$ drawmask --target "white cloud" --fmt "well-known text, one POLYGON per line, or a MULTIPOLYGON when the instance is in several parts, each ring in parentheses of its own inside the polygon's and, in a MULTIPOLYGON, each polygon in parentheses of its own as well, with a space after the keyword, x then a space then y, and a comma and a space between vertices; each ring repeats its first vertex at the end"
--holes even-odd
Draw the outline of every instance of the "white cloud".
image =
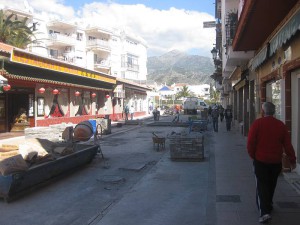
MULTIPOLYGON (((45 1, 37 0, 30 0, 30 5, 34 8, 35 12, 43 12, 43 15, 52 15, 51 17, 60 18, 66 21, 76 21, 81 20, 92 26, 103 26, 123 28, 141 37, 147 42, 149 55, 162 54, 168 51, 175 49, 187 52, 189 51, 198 52, 199 55, 204 55, 210 57, 210 52, 215 42, 215 32, 214 28, 203 28, 203 21, 213 21, 214 17, 208 14, 195 11, 188 11, 180 9, 172 8, 168 10, 158 10, 147 7, 141 4, 131 5, 122 5, 114 3, 104 3, 96 2, 84 5, 79 11, 75 12, 73 8, 65 6, 61 0, 49 0, 45 1)), ((22 0, 9 1, 9 6, 23 9, 24 5, 22 0)), ((0 0, 0 5, 8 4, 6 0, 0 0)))

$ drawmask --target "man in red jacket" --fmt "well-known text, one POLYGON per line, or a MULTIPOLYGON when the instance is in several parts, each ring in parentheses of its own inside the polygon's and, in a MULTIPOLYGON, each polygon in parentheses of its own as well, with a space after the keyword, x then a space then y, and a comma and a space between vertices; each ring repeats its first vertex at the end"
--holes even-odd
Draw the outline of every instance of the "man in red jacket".
POLYGON ((249 156, 253 159, 254 171, 256 179, 256 201, 260 213, 259 222, 262 223, 267 223, 271 218, 270 214, 273 208, 272 201, 277 182, 277 179, 282 169, 282 159, 283 149, 289 158, 292 164, 291 169, 295 169, 296 165, 296 160, 295 153, 287 128, 283 122, 272 116, 275 114, 275 105, 270 102, 266 102, 262 104, 263 115, 265 116, 254 121, 250 128, 248 135, 247 147, 249 156))

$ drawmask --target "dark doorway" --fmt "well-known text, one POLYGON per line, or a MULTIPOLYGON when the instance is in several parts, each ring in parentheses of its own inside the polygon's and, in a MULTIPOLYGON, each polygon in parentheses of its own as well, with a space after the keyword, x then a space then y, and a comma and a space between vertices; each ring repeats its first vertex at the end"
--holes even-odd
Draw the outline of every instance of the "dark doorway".
POLYGON ((27 93, 10 93, 7 98, 8 116, 7 114, 8 126, 8 131, 10 131, 12 126, 13 123, 14 125, 17 116, 21 113, 21 111, 25 110, 27 115, 28 115, 29 107, 29 94, 27 93))
POLYGON ((7 130, 6 116, 7 114, 6 102, 6 98, 4 97, 7 97, 3 94, 1 94, 0 97, 0 132, 6 132, 7 130))

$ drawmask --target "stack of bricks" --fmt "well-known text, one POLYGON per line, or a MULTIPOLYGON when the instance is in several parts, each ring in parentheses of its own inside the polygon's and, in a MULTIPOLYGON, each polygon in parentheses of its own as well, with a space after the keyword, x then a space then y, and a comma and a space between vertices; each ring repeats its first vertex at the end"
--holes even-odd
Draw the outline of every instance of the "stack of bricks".
POLYGON ((175 135, 171 137, 170 138, 170 155, 172 160, 185 160, 198 161, 204 159, 204 137, 202 134, 196 133, 189 133, 191 134, 183 135, 175 135))

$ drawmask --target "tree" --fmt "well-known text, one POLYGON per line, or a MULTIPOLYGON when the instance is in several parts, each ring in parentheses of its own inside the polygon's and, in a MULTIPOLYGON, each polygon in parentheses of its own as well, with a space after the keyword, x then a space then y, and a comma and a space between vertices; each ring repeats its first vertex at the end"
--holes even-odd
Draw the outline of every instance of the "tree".
POLYGON ((220 97, 220 92, 214 89, 212 89, 211 94, 211 102, 217 103, 219 101, 220 97))
POLYGON ((26 25, 28 18, 24 18, 23 21, 11 19, 16 16, 15 14, 11 14, 7 17, 3 11, 4 10, 0 10, 0 42, 1 42, 20 48, 24 49, 28 46, 27 45, 35 41, 34 35, 33 31, 34 31, 33 27, 29 27, 26 25))
POLYGON ((176 99, 178 99, 182 97, 186 97, 191 96, 192 92, 190 91, 186 85, 184 85, 181 90, 177 93, 176 99))

